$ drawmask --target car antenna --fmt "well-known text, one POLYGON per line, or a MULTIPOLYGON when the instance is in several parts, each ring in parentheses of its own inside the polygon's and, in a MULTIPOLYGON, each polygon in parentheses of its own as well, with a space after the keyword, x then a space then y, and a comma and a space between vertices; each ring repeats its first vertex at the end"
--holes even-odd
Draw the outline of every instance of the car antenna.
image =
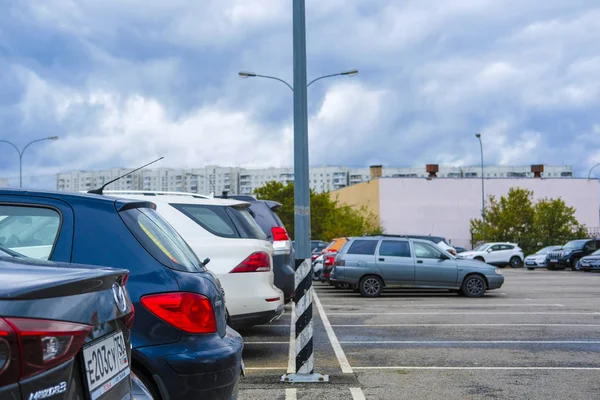
POLYGON ((165 157, 161 157, 157 159, 140 167, 129 172, 110 181, 104 184, 104 185, 97 189, 93 189, 88 191, 87 193, 93 194, 97 194, 102 195, 105 187, 130 174, 148 166, 154 163, 163 159, 165 157))

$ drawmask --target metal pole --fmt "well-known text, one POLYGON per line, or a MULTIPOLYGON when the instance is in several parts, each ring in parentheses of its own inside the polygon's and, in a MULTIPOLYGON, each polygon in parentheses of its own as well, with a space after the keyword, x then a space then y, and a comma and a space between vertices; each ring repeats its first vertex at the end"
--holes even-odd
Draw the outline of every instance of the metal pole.
POLYGON ((314 373, 313 332, 312 309, 312 271, 310 241, 310 201, 309 178, 308 137, 307 89, 306 52, 305 9, 305 0, 293 0, 293 48, 294 78, 293 82, 294 94, 294 217, 296 252, 295 293, 294 297, 295 309, 295 366, 296 373, 282 376, 282 381, 289 382, 325 382, 329 377, 314 373))
POLYGON ((480 144, 481 156, 481 180, 482 202, 482 208, 481 212, 482 218, 482 234, 484 241, 485 239, 486 224, 485 215, 485 202, 484 179, 484 170, 483 149, 481 137, 481 134, 477 133, 476 136, 478 139, 480 144))

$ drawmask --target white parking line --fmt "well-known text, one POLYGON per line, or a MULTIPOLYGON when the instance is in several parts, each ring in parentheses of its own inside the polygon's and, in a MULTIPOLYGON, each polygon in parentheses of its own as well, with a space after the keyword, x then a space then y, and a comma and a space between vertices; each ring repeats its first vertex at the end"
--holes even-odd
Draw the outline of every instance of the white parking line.
POLYGON ((531 367, 527 366, 523 367, 446 367, 424 366, 382 366, 380 367, 354 367, 355 370, 400 370, 404 369, 409 370, 574 370, 581 371, 585 370, 596 371, 600 370, 600 367, 531 367))
POLYGON ((341 369, 343 373, 353 373, 353 371, 344 352, 330 323, 323 307, 316 292, 314 292, 314 302, 316 305, 320 316, 325 328, 325 330, 331 343, 332 347, 340 365, 341 369))
POLYGON ((296 373, 295 352, 295 305, 292 301, 291 312, 290 311, 291 316, 290 331, 289 348, 289 353, 287 373, 296 373))
POLYGON ((297 398, 297 389, 293 388, 289 388, 285 390, 285 400, 296 400, 297 398))
POLYGON ((365 396, 361 388, 350 388, 350 390, 352 397, 353 400, 366 400, 365 396))
POLYGON ((600 340, 572 341, 552 341, 554 340, 547 341, 507 340, 485 341, 463 340, 465 341, 391 341, 381 341, 371 340, 369 341, 342 341, 339 343, 348 344, 437 344, 441 345, 462 344, 600 344, 600 340))
POLYGON ((470 324, 466 323, 462 324, 439 324, 433 323, 431 324, 333 324, 332 327, 383 327, 381 328, 388 327, 507 327, 505 326, 513 327, 517 327, 521 326, 526 327, 567 327, 571 328, 576 327, 600 327, 600 324, 565 324, 561 323, 555 324, 534 324, 528 323, 500 324, 502 323, 494 324, 484 324, 478 323, 470 324))
POLYGON ((353 316, 376 315, 600 315, 600 312, 495 312, 491 311, 485 312, 454 312, 450 310, 446 312, 380 312, 382 313, 374 312, 330 312, 329 316, 353 316))
POLYGON ((329 308, 391 308, 389 307, 398 308, 402 307, 413 308, 426 308, 430 307, 441 308, 470 307, 566 307, 562 304, 516 304, 494 303, 469 304, 469 303, 424 304, 416 303, 410 303, 408 304, 395 305, 387 304, 379 304, 356 306, 358 305, 345 305, 325 304, 324 307, 329 308))
POLYGON ((265 370, 279 370, 281 371, 286 370, 286 367, 245 367, 245 370, 258 370, 256 371, 265 370))

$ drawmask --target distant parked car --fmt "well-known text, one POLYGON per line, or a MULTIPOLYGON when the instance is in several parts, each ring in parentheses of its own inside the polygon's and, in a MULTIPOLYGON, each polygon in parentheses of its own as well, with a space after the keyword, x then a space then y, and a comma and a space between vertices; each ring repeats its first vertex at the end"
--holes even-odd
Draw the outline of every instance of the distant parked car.
POLYGON ((548 254, 561 249, 561 246, 548 246, 541 249, 534 254, 527 256, 524 261, 525 267, 529 270, 533 270, 536 268, 544 268, 548 266, 546 262, 548 254))
POLYGON ((274 286, 274 276, 272 268, 273 247, 260 227, 248 211, 249 203, 231 199, 210 198, 189 193, 118 191, 107 191, 106 194, 134 200, 145 200, 155 202, 157 212, 171 224, 200 258, 208 257, 211 261, 205 266, 216 275, 224 289, 229 325, 235 328, 242 328, 269 322, 279 318, 284 313, 284 300, 282 291, 274 286))
POLYGON ((321 254, 324 254, 334 252, 338 252, 347 241, 347 238, 335 238, 323 249, 321 250, 321 254))
POLYGON ((277 211, 281 208, 281 204, 277 202, 269 200, 258 200, 252 196, 242 195, 233 195, 226 198, 234 199, 250 203, 250 206, 248 210, 273 245, 274 250, 273 261, 273 270, 275 286, 279 288, 283 293, 285 302, 289 302, 293 296, 295 288, 295 282, 294 278, 295 270, 295 259, 294 248, 285 226, 277 214, 277 211))
POLYGON ((547 266, 548 270, 563 270, 568 267, 575 271, 579 260, 584 257, 591 254, 600 248, 600 239, 582 239, 580 240, 574 240, 567 243, 563 246, 561 250, 550 252, 547 256, 547 266))
POLYGON ((454 246, 455 251, 456 249, 457 254, 466 252, 467 250, 466 248, 458 246, 454 246))
POLYGON ((429 241, 402 237, 379 236, 381 237, 364 237, 350 238, 348 242, 337 255, 330 280, 337 284, 347 284, 358 289, 364 297, 378 297, 385 287, 420 288, 435 289, 447 289, 458 292, 469 297, 482 297, 487 290, 499 289, 504 282, 504 276, 494 267, 477 261, 457 259, 429 241))
POLYGON ((427 240, 437 245, 437 246, 455 256, 456 256, 457 252, 453 246, 451 246, 445 238, 437 236, 425 235, 404 235, 407 237, 417 239, 427 240))
POLYGON ((509 265, 514 268, 523 266, 524 254, 521 248, 516 243, 501 242, 499 243, 484 243, 473 250, 464 252, 457 255, 458 259, 472 259, 503 268, 507 265, 509 265))
MULTIPOLYGON (((128 275, 127 270, 72 264, 60 264, 14 256, 3 250, 0 257, 0 399, 98 399, 129 399, 133 392, 144 394, 144 390, 132 381, 131 370, 132 366, 130 329, 133 323, 133 307, 125 286, 128 275)), ((152 399, 148 395, 139 399, 152 399)))
MULTIPOLYGON (((156 205, 147 199, 134 201, 94 194, 25 190, 0 189, 0 244, 25 255, 34 254, 53 261, 99 265, 130 270, 127 287, 136 310, 135 324, 131 334, 131 368, 157 400, 168 399, 188 400, 201 398, 227 399, 236 398, 243 367, 242 359, 243 341, 239 334, 227 326, 225 300, 219 283, 170 224, 155 211, 156 205)), ((70 299, 71 310, 83 311, 85 303, 73 295, 70 299)), ((50 318, 54 308, 42 306, 42 318, 50 318)), ((88 324, 102 315, 87 315, 88 324)), ((100 329, 108 329, 108 325, 100 325, 100 329)), ((88 285, 86 290, 92 290, 93 285, 88 285)))
POLYGON ((579 268, 585 272, 589 272, 593 270, 600 270, 600 250, 597 250, 591 254, 587 256, 582 257, 579 261, 579 268))

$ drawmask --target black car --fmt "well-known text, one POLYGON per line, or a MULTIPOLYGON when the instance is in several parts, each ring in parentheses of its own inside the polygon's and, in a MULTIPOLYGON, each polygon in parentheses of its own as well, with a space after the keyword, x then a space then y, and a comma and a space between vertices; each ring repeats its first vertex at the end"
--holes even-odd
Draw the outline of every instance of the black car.
MULTIPOLYGON (((236 399, 243 368, 242 356, 243 342, 241 336, 226 324, 225 298, 220 284, 171 225, 156 212, 156 205, 148 201, 127 200, 96 194, 0 189, 0 245, 29 257, 61 262, 97 265, 130 270, 127 288, 136 311, 136 322, 131 332, 131 368, 157 400, 236 399)), ((81 306, 73 298, 74 309, 81 306)))
POLYGON ((53 263, 16 256, 10 251, 0 251, 0 399, 12 399, 127 399, 140 390, 132 387, 130 329, 133 323, 133 308, 125 286, 128 276, 128 270, 106 268, 83 265, 53 263))
POLYGON ((584 257, 591 254, 600 248, 600 239, 583 239, 579 240, 573 240, 564 245, 561 250, 548 253, 546 257, 547 270, 563 270, 568 267, 575 271, 579 260, 584 257))
POLYGON ((229 198, 250 203, 249 211, 273 245, 274 249, 273 264, 274 282, 275 286, 283 291, 285 303, 289 302, 293 296, 294 290, 295 257, 292 242, 283 223, 276 213, 282 206, 280 203, 268 200, 258 200, 252 196, 242 195, 233 195, 229 196, 221 196, 221 198, 229 198))

